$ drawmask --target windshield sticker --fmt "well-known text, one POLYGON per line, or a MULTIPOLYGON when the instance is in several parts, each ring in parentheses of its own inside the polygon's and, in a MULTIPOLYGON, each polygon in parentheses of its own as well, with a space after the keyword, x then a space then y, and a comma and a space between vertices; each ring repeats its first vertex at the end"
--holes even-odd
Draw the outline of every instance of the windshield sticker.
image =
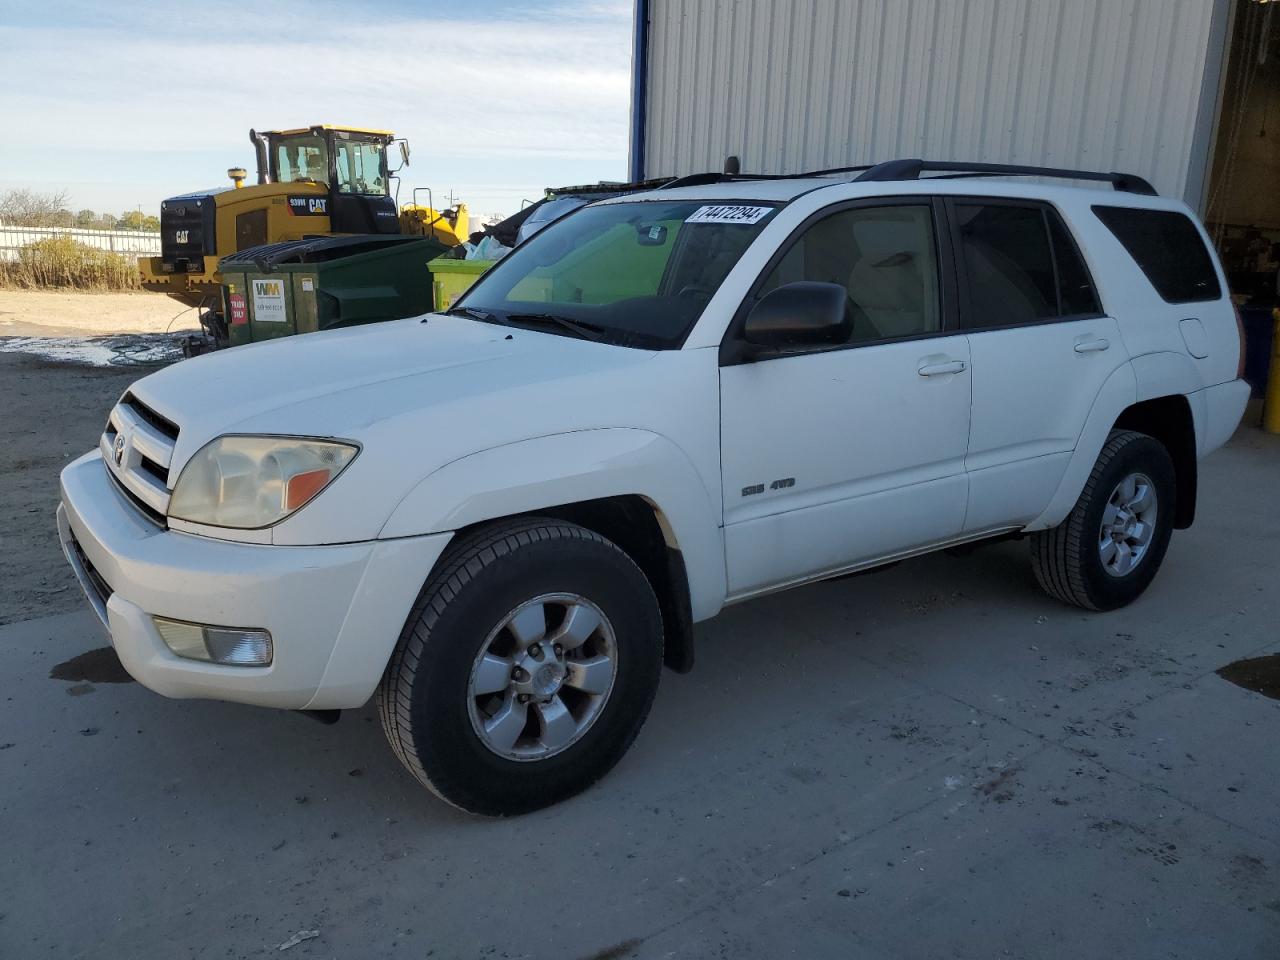
POLYGON ((709 205, 701 207, 685 220, 687 224, 711 223, 753 225, 773 211, 772 207, 737 205, 709 205))

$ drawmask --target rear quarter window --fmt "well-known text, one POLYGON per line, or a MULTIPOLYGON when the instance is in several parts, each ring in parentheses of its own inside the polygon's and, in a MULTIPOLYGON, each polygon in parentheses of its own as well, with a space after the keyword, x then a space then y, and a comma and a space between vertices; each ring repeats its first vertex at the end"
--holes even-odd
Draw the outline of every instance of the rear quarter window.
POLYGON ((1212 259, 1196 227, 1189 217, 1178 212, 1111 206, 1094 206, 1093 211, 1123 245, 1163 299, 1171 304, 1219 300, 1222 294, 1212 259))

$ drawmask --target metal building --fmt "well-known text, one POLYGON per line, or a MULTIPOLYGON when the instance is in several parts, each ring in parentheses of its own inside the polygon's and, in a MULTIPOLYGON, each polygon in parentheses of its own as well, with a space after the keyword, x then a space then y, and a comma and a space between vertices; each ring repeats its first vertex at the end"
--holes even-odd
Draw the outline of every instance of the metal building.
POLYGON ((727 155, 739 155, 743 171, 781 173, 909 157, 1019 163, 1134 172, 1151 180, 1159 191, 1204 206, 1233 0, 667 0, 637 0, 631 154, 632 179, 720 170, 727 155))
POLYGON ((635 0, 630 170, 632 180, 723 170, 727 156, 738 156, 744 173, 793 173, 907 157, 1036 165, 1133 173, 1150 180, 1161 194, 1183 198, 1202 215, 1218 247, 1249 338, 1246 377, 1260 383, 1272 351, 1272 310, 1280 303, 1280 0, 635 0))

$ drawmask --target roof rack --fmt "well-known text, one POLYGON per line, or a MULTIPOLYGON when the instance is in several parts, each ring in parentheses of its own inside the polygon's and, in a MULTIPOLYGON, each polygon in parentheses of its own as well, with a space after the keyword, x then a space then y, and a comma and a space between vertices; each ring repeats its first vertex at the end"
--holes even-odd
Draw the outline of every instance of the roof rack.
POLYGON ((864 164, 860 165, 845 166, 809 171, 793 175, 796 178, 810 178, 826 176, 834 174, 858 172, 871 170, 875 165, 873 164, 864 164))
POLYGON ((725 171, 693 174, 670 180, 662 185, 663 189, 749 180, 776 180, 813 178, 843 173, 859 173, 854 182, 877 182, 921 179, 921 173, 940 173, 939 179, 993 176, 1025 176, 1105 182, 1109 183, 1118 191, 1157 197, 1157 192, 1147 180, 1134 174, 990 163, 897 159, 876 164, 836 167, 793 174, 765 174, 739 173, 738 157, 731 156, 726 159, 725 171))
POLYGON ((662 189, 704 185, 728 182, 795 179, 802 175, 774 174, 739 174, 709 172, 683 176, 666 182, 662 184, 662 189))
POLYGON ((856 178, 856 182, 876 182, 920 179, 920 174, 926 172, 952 173, 962 177, 971 175, 1024 176, 1110 182, 1116 191, 1155 196, 1159 194, 1146 179, 1135 175, 1117 172, 1102 172, 1033 166, 943 161, 931 161, 920 159, 900 159, 879 163, 867 169, 856 178))
POLYGON ((740 172, 740 161, 737 155, 726 156, 723 172, 711 172, 687 175, 673 179, 663 185, 663 189, 679 187, 696 186, 745 180, 770 180, 793 179, 807 175, 804 174, 744 174, 740 172))

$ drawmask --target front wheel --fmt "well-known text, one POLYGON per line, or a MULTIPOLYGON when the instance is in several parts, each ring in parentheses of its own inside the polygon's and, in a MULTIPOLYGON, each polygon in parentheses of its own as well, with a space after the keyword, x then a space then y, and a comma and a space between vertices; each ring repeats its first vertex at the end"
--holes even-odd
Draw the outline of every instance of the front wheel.
POLYGON ((421 593, 380 684, 378 699, 384 729, 395 753, 416 778, 445 801, 473 813, 497 816, 524 813, 576 794, 603 776, 620 759, 641 729, 656 691, 662 660, 662 628, 658 604, 648 580, 631 559, 613 543, 587 529, 558 520, 539 518, 502 523, 476 532, 452 545, 421 593))
POLYGON ((1112 431, 1071 514, 1057 527, 1034 534, 1031 540, 1032 564, 1039 583, 1048 594, 1064 602, 1094 610, 1111 610, 1132 602, 1148 587, 1162 562, 1172 534, 1176 492, 1174 467, 1166 448, 1154 438, 1136 431, 1112 431))

